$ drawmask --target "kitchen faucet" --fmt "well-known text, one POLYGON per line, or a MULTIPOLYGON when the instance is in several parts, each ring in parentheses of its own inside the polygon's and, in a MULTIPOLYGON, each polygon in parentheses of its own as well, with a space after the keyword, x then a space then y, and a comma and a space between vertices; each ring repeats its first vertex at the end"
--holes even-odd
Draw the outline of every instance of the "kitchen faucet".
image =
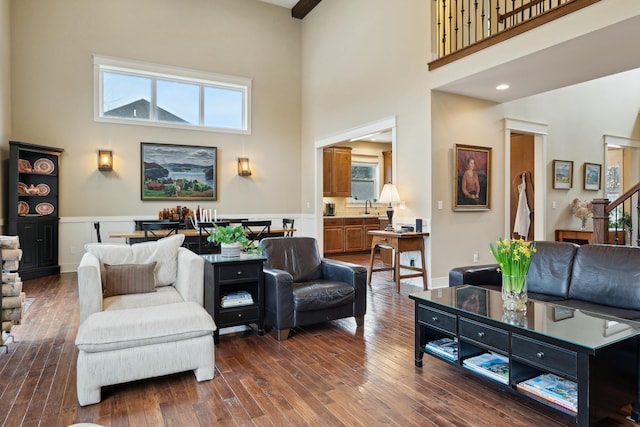
POLYGON ((369 214, 367 207, 367 205, 373 209, 372 203, 369 199, 365 200, 365 208, 364 213, 365 215, 369 214))

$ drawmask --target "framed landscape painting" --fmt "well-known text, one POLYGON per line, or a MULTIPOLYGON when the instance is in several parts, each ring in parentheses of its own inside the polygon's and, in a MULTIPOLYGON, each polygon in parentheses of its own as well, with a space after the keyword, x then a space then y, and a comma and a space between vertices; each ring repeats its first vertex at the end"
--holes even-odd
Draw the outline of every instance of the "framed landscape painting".
POLYGON ((490 210, 491 148, 456 144, 454 152, 453 201, 453 211, 490 210))
POLYGON ((217 147, 159 144, 142 142, 141 147, 141 200, 198 200, 213 201, 217 200, 217 147))
POLYGON ((553 189, 572 189, 573 165, 573 161, 555 160, 553 162, 553 189))
POLYGON ((592 163, 584 163, 583 178, 584 190, 592 190, 596 191, 600 189, 601 177, 601 165, 592 163))

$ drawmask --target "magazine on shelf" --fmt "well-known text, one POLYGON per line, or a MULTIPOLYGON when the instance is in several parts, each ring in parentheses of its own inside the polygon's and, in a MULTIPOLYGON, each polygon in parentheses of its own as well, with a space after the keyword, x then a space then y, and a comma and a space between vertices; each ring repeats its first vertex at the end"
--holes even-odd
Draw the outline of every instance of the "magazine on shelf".
POLYGON ((239 292, 234 292, 226 294, 223 296, 223 300, 228 300, 247 299, 252 299, 252 297, 250 293, 246 291, 237 291, 239 292))
POLYGON ((253 304, 253 300, 247 300, 243 299, 241 300, 235 300, 227 301, 223 300, 221 303, 221 307, 225 308, 249 305, 253 304))
POLYGON ((425 350, 432 353, 436 354, 450 360, 454 360, 454 361, 458 359, 458 340, 446 337, 427 343, 425 346, 425 350))
POLYGON ((504 384, 508 384, 509 378, 509 363, 508 358, 496 353, 483 353, 483 354, 469 358, 464 360, 463 365, 471 370, 500 382, 504 384))
POLYGON ((572 411, 576 413, 578 399, 577 388, 577 384, 573 381, 563 378, 553 374, 547 373, 522 382, 517 385, 519 389, 527 391, 535 395, 572 411))
POLYGON ((253 299, 250 293, 245 291, 232 292, 234 293, 225 294, 221 299, 221 305, 223 308, 240 306, 249 305, 253 304, 253 299))

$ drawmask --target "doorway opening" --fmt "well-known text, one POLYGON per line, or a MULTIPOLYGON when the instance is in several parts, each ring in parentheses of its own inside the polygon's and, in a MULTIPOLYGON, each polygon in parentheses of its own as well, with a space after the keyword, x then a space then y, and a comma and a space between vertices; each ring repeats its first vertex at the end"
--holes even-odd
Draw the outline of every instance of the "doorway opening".
POLYGON ((525 237, 514 233, 515 218, 518 212, 518 202, 520 198, 520 192, 518 186, 522 184, 523 173, 525 179, 527 204, 529 211, 530 226, 527 233, 527 240, 546 240, 545 190, 546 186, 546 169, 545 150, 547 130, 548 125, 512 119, 505 119, 505 171, 504 182, 505 216, 505 236, 525 237))

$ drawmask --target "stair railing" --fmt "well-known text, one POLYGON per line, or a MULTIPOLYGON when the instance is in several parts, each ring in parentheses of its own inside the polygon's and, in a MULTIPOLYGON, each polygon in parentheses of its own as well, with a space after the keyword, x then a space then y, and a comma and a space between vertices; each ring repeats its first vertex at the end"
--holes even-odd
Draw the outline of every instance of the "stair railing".
POLYGON ((640 214, 640 182, 639 182, 611 203, 607 198, 592 199, 593 209, 593 243, 616 244, 623 244, 635 246, 640 246, 640 214), (636 224, 635 235, 634 234, 634 224, 636 224))

